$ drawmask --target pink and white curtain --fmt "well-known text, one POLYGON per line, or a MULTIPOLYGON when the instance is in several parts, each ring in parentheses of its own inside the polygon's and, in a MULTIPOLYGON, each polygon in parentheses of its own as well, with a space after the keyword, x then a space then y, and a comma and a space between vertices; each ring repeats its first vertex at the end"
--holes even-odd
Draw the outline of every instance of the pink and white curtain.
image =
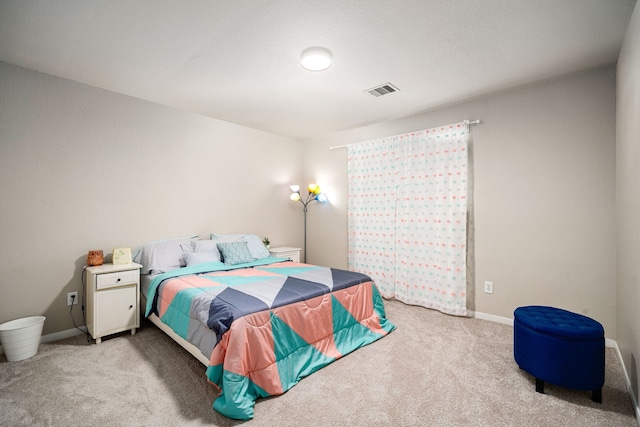
POLYGON ((348 198, 349 268, 369 275, 376 283, 382 295, 387 298, 394 298, 408 304, 419 305, 454 315, 466 316, 467 170, 468 124, 459 123, 350 145, 348 149, 348 198))

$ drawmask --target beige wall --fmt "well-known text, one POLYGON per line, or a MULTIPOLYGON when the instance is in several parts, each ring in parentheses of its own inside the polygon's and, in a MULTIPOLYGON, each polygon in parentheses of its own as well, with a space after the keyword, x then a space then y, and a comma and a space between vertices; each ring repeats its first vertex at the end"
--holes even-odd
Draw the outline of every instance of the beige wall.
MULTIPOLYGON (((617 164, 616 185, 617 292, 617 331, 616 338, 637 403, 640 381, 638 377, 638 366, 640 355, 640 170, 640 6, 636 6, 630 23, 619 59, 617 71, 617 129, 616 160, 617 164)), ((636 407, 636 412, 640 415, 640 408, 636 407)))
MULTIPOLYGON (((530 304, 553 305, 593 317, 604 325, 607 337, 614 338, 616 333, 615 296, 614 196, 615 192, 615 70, 611 67, 502 93, 458 105, 307 141, 305 172, 309 181, 317 180, 329 194, 331 205, 315 205, 310 208, 309 262, 343 268, 347 266, 346 149, 328 150, 333 146, 368 140, 470 119, 481 119, 482 123, 472 128, 472 164, 474 180, 474 212, 475 229, 472 233, 472 248, 475 252, 475 280, 472 273, 469 308, 481 313, 510 318, 516 307, 530 304), (485 294, 481 291, 484 280, 494 281, 494 295, 485 294)), ((382 97, 371 102, 386 102, 382 97)))
MULTIPOLYGON (((44 334, 73 329, 66 302, 66 292, 81 289, 81 271, 89 249, 101 249, 106 253, 119 246, 137 247, 146 241, 195 233, 207 238, 210 231, 247 232, 270 236, 273 245, 301 245, 302 219, 299 212, 289 201, 289 184, 300 179, 301 144, 297 141, 166 107, 48 75, 0 63, 0 322, 30 315, 46 315, 44 334)), ((73 309, 76 322, 82 324, 80 309, 73 309)))
POLYGON ((472 164, 475 188, 472 239, 473 260, 469 308, 478 312, 510 318, 517 305, 550 304, 586 314, 602 322, 610 339, 616 336, 614 215, 615 173, 615 71, 611 67, 502 93, 447 108, 310 140, 303 143, 158 105, 5 64, 0 64, 0 177, 2 248, 0 252, 0 321, 33 314, 47 315, 45 334, 72 328, 65 301, 67 292, 80 289, 80 274, 87 250, 139 245, 151 239, 196 233, 206 236, 210 230, 253 232, 271 237, 273 245, 302 245, 302 207, 288 201, 288 184, 317 181, 329 195, 331 204, 315 204, 309 208, 308 262, 343 268, 347 266, 346 150, 329 147, 470 119, 483 120, 472 131, 472 164), (485 280, 495 281, 494 295, 473 291, 485 280), (126 175, 126 185, 117 187, 115 176, 126 175))

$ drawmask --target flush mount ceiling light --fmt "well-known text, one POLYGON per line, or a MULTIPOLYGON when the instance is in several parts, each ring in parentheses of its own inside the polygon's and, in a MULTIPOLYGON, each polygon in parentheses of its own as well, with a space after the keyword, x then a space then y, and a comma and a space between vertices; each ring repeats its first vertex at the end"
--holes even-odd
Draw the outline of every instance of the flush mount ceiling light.
POLYGON ((331 51, 325 48, 321 47, 311 47, 306 49, 302 52, 301 59, 301 63, 302 67, 308 70, 313 71, 322 71, 328 69, 331 65, 332 60, 332 56, 331 51))

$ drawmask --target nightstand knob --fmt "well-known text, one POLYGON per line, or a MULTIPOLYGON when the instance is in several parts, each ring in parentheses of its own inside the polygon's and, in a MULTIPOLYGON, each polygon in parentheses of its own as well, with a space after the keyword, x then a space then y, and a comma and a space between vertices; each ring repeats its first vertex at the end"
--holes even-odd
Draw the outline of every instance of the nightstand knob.
POLYGON ((130 304, 129 309, 132 309, 133 307, 133 305, 131 305, 130 304))
POLYGON ((117 278, 117 282, 120 282, 121 280, 121 278, 117 278))

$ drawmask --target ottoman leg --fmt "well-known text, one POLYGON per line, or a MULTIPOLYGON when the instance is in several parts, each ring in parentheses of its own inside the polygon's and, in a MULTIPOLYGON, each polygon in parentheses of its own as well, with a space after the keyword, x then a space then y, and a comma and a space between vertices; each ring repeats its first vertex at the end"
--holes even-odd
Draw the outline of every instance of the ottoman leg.
POLYGON ((544 394, 544 381, 540 379, 536 378, 536 392, 544 394))
POLYGON ((597 403, 602 403, 602 388, 595 390, 592 391, 592 401, 596 402, 597 403))

